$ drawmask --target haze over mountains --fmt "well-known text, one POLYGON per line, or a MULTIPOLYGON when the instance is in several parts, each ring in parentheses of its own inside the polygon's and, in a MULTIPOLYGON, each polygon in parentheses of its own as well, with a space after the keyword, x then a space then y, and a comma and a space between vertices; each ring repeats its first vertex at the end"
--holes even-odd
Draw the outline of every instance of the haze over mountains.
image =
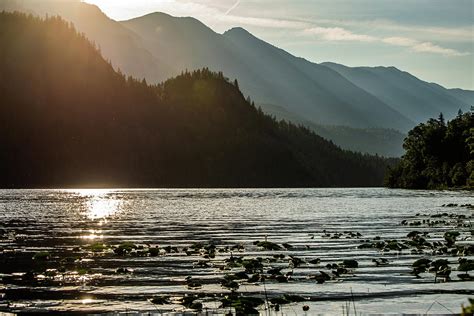
POLYGON ((421 122, 433 117, 442 112, 446 116, 451 117, 455 116, 460 108, 467 111, 466 104, 472 104, 473 99, 469 97, 469 91, 457 89, 449 90, 439 85, 425 82, 408 73, 393 67, 349 67, 338 64, 326 62, 324 65, 336 71, 355 84, 378 98, 388 105, 395 109, 400 113, 416 122, 421 122))
POLYGON ((394 160, 343 150, 307 129, 282 121, 278 122, 247 101, 235 83, 207 69, 188 72, 157 85, 148 85, 145 81, 127 77, 117 72, 103 58, 95 46, 59 17, 43 19, 18 13, 0 12, 0 145, 0 187, 75 187, 79 186, 136 187, 312 187, 381 186, 386 169, 394 160))
POLYGON ((94 6, 74 1, 24 1, 10 0, 0 4, 0 9, 31 11, 40 14, 58 14, 73 22, 79 31, 83 32, 100 46, 102 54, 124 73, 156 83, 176 75, 186 69, 190 70, 207 67, 215 71, 222 71, 226 77, 238 79, 240 89, 266 111, 280 118, 288 119, 305 125, 345 148, 396 157, 402 153, 401 145, 405 132, 427 118, 438 116, 441 111, 448 119, 456 114, 459 109, 466 110, 474 103, 474 92, 455 89, 449 90, 435 84, 425 82, 409 74, 392 67, 362 67, 352 68, 331 63, 317 64, 295 56, 257 38, 242 28, 234 28, 222 34, 218 34, 194 18, 176 18, 163 13, 154 13, 127 21, 117 22, 110 19, 94 6))

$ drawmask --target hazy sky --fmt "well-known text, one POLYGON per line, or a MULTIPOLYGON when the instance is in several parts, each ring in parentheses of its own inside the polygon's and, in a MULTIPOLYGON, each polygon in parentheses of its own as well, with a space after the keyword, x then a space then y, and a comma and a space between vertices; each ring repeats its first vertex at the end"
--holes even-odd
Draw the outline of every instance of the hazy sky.
POLYGON ((255 35, 294 54, 315 62, 333 61, 352 66, 362 66, 391 65, 410 72, 424 80, 436 82, 448 87, 474 88, 474 0, 194 0, 86 0, 86 2, 97 4, 107 15, 116 20, 123 20, 157 11, 177 16, 191 16, 200 20, 219 33, 238 25, 245 28, 255 35))

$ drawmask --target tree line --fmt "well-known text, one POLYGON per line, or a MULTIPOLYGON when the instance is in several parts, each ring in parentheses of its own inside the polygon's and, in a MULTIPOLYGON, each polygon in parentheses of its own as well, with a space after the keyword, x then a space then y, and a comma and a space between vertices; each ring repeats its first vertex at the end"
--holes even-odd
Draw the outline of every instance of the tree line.
POLYGON ((472 110, 466 113, 459 112, 456 118, 446 123, 442 114, 436 119, 431 119, 424 123, 420 124, 410 131, 404 143, 405 154, 399 163, 387 173, 386 183, 389 187, 396 188, 421 189, 466 188, 474 189, 474 114, 472 110))

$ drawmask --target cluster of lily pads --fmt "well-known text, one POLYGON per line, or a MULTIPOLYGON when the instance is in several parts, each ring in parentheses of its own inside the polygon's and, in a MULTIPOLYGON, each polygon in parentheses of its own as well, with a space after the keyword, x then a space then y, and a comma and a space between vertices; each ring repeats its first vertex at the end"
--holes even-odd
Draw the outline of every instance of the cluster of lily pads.
MULTIPOLYGON (((359 265, 357 260, 347 259, 336 262, 322 262, 321 258, 301 256, 302 252, 310 247, 294 244, 273 242, 266 239, 246 244, 224 244, 212 241, 204 242, 197 242, 183 246, 162 246, 129 242, 115 244, 100 242, 93 242, 69 249, 65 253, 69 256, 62 257, 55 252, 42 251, 34 253, 29 258, 36 267, 35 271, 24 273, 15 273, 3 277, 3 283, 17 283, 46 285, 89 284, 100 279, 102 275, 89 267, 88 263, 99 257, 119 257, 121 262, 127 262, 127 258, 178 256, 190 256, 193 263, 193 269, 214 269, 217 278, 209 281, 188 275, 179 281, 190 293, 173 296, 167 295, 150 297, 147 301, 156 306, 178 304, 189 310, 202 311, 208 302, 217 302, 220 309, 239 315, 256 314, 261 307, 278 311, 286 304, 307 302, 311 298, 295 295, 266 294, 251 295, 239 292, 243 285, 262 285, 263 290, 267 284, 304 281, 319 284, 334 281, 339 281, 354 274, 359 265), (200 293, 206 282, 211 282, 224 290, 219 293, 200 293), (299 273, 301 267, 311 267, 314 272, 308 275, 299 273), (248 254, 257 249, 263 252, 261 256, 252 256, 248 254)), ((470 228, 470 217, 462 214, 444 212, 435 214, 416 214, 414 221, 402 220, 401 226, 417 226, 404 237, 397 239, 385 239, 379 236, 368 239, 358 232, 353 231, 335 232, 324 230, 319 234, 319 238, 334 239, 357 239, 358 249, 372 250, 380 253, 380 257, 372 259, 372 263, 377 267, 390 265, 390 261, 382 254, 408 252, 420 258, 413 262, 411 273, 417 278, 433 275, 435 281, 452 281, 452 275, 457 274, 456 281, 473 281, 474 260, 467 258, 474 255, 474 244, 464 241, 472 237, 474 231, 470 228)), ((116 277, 136 273, 132 268, 119 267, 111 272, 116 277)), ((303 311, 309 311, 309 305, 302 305, 303 311)), ((449 204, 444 207, 461 207, 454 204, 449 204)), ((310 234, 308 239, 314 239, 316 234, 310 234)), ((470 209, 472 205, 460 205, 470 209)))
MULTIPOLYGON (((459 239, 466 240, 473 237, 474 232, 468 215, 444 212, 430 215, 416 214, 417 217, 424 217, 424 219, 409 223, 405 220, 400 223, 403 225, 433 227, 439 226, 446 227, 450 227, 452 230, 445 231, 442 236, 443 240, 439 240, 431 242, 427 241, 429 234, 428 232, 412 231, 406 236, 411 240, 406 244, 416 248, 416 251, 421 254, 427 254, 427 252, 433 256, 451 256, 458 257, 457 261, 444 258, 437 259, 423 258, 416 260, 412 265, 412 274, 419 278, 421 273, 432 273, 435 277, 434 281, 442 280, 446 282, 451 281, 452 266, 457 266, 457 272, 465 272, 456 275, 460 281, 473 281, 474 277, 468 273, 474 270, 474 261, 465 257, 474 256, 474 244, 470 243, 458 243, 459 239), (467 227, 471 231, 465 231, 467 227)), ((473 204, 466 204, 460 205, 451 203, 449 204, 444 204, 443 207, 464 207, 470 209, 474 209, 473 204)))
MULTIPOLYGON (((450 262, 446 259, 438 259, 433 261, 427 258, 423 258, 415 261, 412 266, 413 268, 412 273, 419 278, 421 273, 428 272, 433 273, 435 277, 435 284, 438 278, 441 278, 445 281, 451 281, 450 277, 452 270, 450 266, 450 262)), ((473 281, 474 277, 469 274, 469 272, 474 270, 474 260, 463 258, 459 258, 458 261, 459 265, 457 271, 465 273, 458 274, 458 279, 465 281, 473 281)))
MULTIPOLYGON (((213 269, 221 275, 218 283, 226 292, 219 294, 187 294, 177 298, 166 296, 153 297, 148 300, 154 305, 179 304, 189 309, 202 311, 205 300, 212 300, 220 302, 220 308, 225 309, 229 308, 230 313, 234 312, 239 315, 254 314, 259 306, 280 310, 282 305, 297 302, 304 302, 309 298, 293 295, 286 295, 275 297, 264 297, 246 295, 238 292, 242 284, 264 285, 271 282, 284 283, 305 279, 320 284, 343 277, 353 272, 360 264, 355 260, 347 259, 337 263, 329 263, 323 266, 319 258, 299 257, 285 252, 302 249, 287 243, 278 244, 265 239, 246 246, 241 244, 227 245, 221 245, 214 242, 199 242, 184 247, 148 245, 137 244, 130 242, 125 242, 118 244, 108 244, 101 242, 88 243, 80 247, 75 247, 68 250, 69 256, 61 258, 58 253, 43 251, 35 253, 29 258, 36 263, 36 272, 28 272, 21 275, 16 275, 3 281, 10 283, 25 282, 30 284, 36 282, 42 285, 64 285, 72 283, 85 283, 90 282, 95 278, 99 279, 102 275, 98 273, 94 273, 94 269, 87 269, 88 263, 99 257, 119 257, 126 258, 167 256, 176 254, 199 257, 194 263, 193 268, 213 269), (304 265, 317 267, 321 270, 317 273, 307 276, 299 276, 295 279, 294 270, 304 265), (265 256, 259 257, 243 256, 246 247, 255 247, 266 252, 265 256), (41 266, 45 270, 38 272, 41 266)), ((199 290, 203 285, 200 279, 189 276, 184 278, 184 285, 190 290, 199 290)), ((133 274, 135 270, 125 267, 119 267, 113 272, 118 275, 133 274)), ((308 311, 310 306, 304 305, 303 310, 308 311)))

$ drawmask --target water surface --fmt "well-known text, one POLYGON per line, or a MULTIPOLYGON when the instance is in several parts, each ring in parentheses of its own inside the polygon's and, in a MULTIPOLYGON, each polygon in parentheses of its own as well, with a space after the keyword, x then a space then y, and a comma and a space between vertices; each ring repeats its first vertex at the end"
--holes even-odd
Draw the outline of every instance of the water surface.
MULTIPOLYGON (((467 217, 465 223, 471 223, 472 210, 465 207, 441 207, 449 203, 463 204, 474 203, 472 193, 448 191, 438 192, 378 189, 283 189, 171 190, 0 190, 0 274, 3 278, 0 288, 0 311, 135 311, 155 313, 190 310, 175 302, 157 307, 148 300, 160 294, 176 297, 189 293, 229 293, 220 284, 221 277, 230 272, 221 269, 230 252, 217 252, 216 257, 209 259, 197 254, 188 255, 180 250, 197 242, 212 243, 219 248, 243 245, 233 251, 233 256, 272 258, 276 254, 294 255, 306 262, 293 270, 288 265, 288 258, 266 264, 266 268, 283 267, 282 274, 294 270, 291 279, 285 284, 269 280, 264 285, 242 282, 238 292, 252 295, 274 297, 287 293, 300 295, 312 300, 305 302, 313 313, 341 314, 348 302, 356 307, 357 313, 439 313, 459 312, 461 305, 474 295, 474 282, 460 282, 453 270, 451 282, 435 284, 433 275, 425 274, 420 279, 409 273, 414 260, 433 255, 429 250, 418 253, 356 248, 367 240, 406 239, 406 235, 413 230, 430 232, 428 241, 443 241, 444 232, 455 229, 462 231, 458 244, 473 244, 470 227, 457 228, 453 221, 445 225, 412 227, 399 224, 404 220, 411 222, 446 212, 467 217), (107 248, 125 242, 150 247, 177 247, 179 252, 163 252, 158 256, 116 256, 110 248, 100 253, 88 251, 88 245, 103 243, 107 248), (327 263, 338 263, 345 259, 356 259, 360 266, 346 275, 319 285, 309 277, 325 269, 327 263), (293 248, 280 251, 265 251, 252 243, 266 239, 277 244, 289 243, 293 248), (57 269, 64 265, 67 271, 60 276, 48 276, 45 269, 57 269), (203 285, 197 289, 190 289, 185 281, 189 275, 203 285), (31 258, 40 252, 48 252, 51 257, 45 262, 31 258), (389 265, 376 266, 372 259, 387 258, 389 265), (27 282, 22 273, 34 271, 34 282, 27 282), (316 258, 322 259, 319 265, 307 263, 316 258), (127 273, 116 273, 119 268, 127 269, 127 273), (208 262, 207 266, 198 265, 200 261, 208 262), (351 237, 350 233, 361 235, 351 237)), ((302 314, 301 303, 282 306, 280 314, 302 314)), ((204 300, 205 308, 224 313, 216 300, 204 300)), ((436 258, 447 258, 455 271, 459 255, 444 255, 436 258)))

